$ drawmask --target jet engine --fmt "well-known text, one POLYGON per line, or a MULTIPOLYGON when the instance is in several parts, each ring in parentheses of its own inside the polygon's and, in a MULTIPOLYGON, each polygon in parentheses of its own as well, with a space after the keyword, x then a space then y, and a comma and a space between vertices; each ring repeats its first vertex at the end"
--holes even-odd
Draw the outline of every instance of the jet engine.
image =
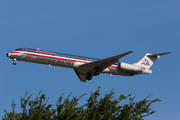
POLYGON ((131 71, 140 72, 144 70, 144 68, 139 66, 134 65, 125 63, 119 63, 118 68, 121 69, 131 71))

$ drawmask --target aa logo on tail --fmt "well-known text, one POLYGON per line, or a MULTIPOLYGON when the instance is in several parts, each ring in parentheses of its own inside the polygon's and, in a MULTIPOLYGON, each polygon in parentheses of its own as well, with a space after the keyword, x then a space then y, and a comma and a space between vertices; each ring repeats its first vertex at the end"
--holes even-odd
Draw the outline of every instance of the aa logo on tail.
POLYGON ((141 65, 148 65, 149 67, 149 63, 147 59, 143 59, 145 60, 142 60, 141 65))

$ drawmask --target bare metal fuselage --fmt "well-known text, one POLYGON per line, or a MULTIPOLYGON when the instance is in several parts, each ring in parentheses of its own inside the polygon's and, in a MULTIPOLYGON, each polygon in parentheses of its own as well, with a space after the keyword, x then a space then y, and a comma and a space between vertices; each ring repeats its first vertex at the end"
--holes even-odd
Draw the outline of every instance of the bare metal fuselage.
MULTIPOLYGON (((7 57, 12 58, 10 59, 16 60, 30 62, 44 64, 48 65, 64 67, 71 68, 75 69, 79 67, 80 65, 95 61, 100 60, 98 59, 93 58, 78 56, 72 55, 59 53, 53 52, 42 51, 33 49, 33 53, 32 51, 12 51, 8 53, 7 52, 7 57)), ((131 76, 135 74, 139 74, 139 72, 133 72, 128 71, 118 68, 119 62, 116 63, 112 65, 111 65, 102 71, 101 73, 114 74, 116 75, 131 76)), ((82 68, 85 69, 90 69, 88 68, 82 68)))
POLYGON ((36 49, 24 48, 19 48, 14 51, 7 53, 7 57, 11 58, 14 62, 13 61, 14 66, 16 64, 16 60, 30 62, 43 64, 55 66, 65 67, 74 69, 75 72, 79 78, 82 82, 86 82, 86 80, 91 80, 93 76, 97 76, 101 73, 113 74, 116 75, 131 76, 139 74, 151 74, 153 70, 150 70, 150 68, 158 58, 163 55, 169 54, 172 52, 168 52, 155 54, 146 53, 144 57, 138 62, 133 64, 124 63, 122 62, 118 62, 120 58, 121 58, 133 52, 134 51, 130 51, 117 55, 103 59, 98 59, 87 57, 73 55, 60 53, 36 49))

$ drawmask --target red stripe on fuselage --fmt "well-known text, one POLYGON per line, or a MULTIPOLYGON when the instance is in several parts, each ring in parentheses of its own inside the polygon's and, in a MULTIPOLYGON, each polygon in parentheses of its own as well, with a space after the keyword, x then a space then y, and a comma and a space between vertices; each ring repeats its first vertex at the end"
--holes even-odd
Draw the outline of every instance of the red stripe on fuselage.
POLYGON ((13 51, 11 52, 8 53, 21 53, 23 52, 13 51))
MULTIPOLYGON (((33 56, 37 56, 41 57, 50 58, 62 60, 71 61, 75 62, 88 63, 88 62, 80 60, 75 60, 68 58, 61 58, 63 57, 59 58, 61 57, 50 56, 33 53, 21 52, 15 51, 10 52, 8 53, 17 53, 29 55, 33 56)), ((110 65, 112 66, 109 67, 117 68, 117 66, 110 65)))

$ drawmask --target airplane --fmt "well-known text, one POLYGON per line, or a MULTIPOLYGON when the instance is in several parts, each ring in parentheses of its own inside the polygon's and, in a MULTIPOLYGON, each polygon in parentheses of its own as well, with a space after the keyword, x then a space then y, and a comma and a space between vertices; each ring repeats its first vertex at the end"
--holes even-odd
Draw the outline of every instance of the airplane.
POLYGON ((99 75, 101 73, 106 73, 111 75, 115 75, 130 76, 141 74, 151 74, 152 70, 149 69, 155 62, 158 58, 163 55, 173 53, 171 52, 167 52, 163 53, 155 54, 146 53, 144 57, 138 62, 133 64, 130 64, 122 62, 118 62, 120 58, 121 58, 133 52, 134 51, 129 51, 118 55, 103 59, 98 59, 73 55, 49 51, 36 49, 26 48, 19 48, 14 50, 16 51, 12 51, 6 54, 6 56, 14 60, 13 64, 16 65, 16 60, 30 62, 44 64, 51 66, 58 66, 62 67, 73 68, 75 72, 80 80, 80 81, 85 82, 92 79, 92 77, 99 75))

